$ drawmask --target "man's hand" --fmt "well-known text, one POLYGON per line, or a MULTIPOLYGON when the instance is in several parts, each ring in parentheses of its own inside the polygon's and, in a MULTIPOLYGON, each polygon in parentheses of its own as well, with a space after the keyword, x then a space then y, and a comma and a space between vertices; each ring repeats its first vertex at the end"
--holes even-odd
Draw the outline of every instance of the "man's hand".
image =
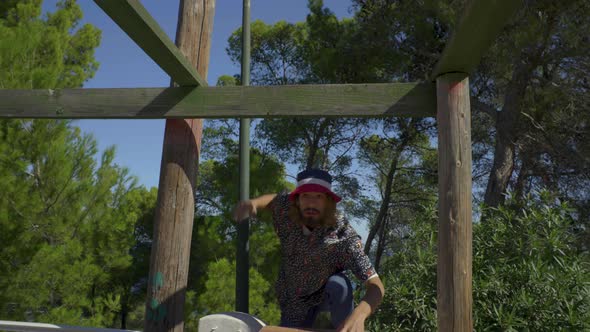
POLYGON ((337 330, 339 332, 365 332, 365 321, 367 316, 363 313, 355 309, 352 313, 342 324, 337 330))
POLYGON ((379 277, 377 276, 370 279, 365 282, 366 291, 365 295, 359 304, 350 315, 337 330, 340 332, 363 332, 365 331, 364 327, 365 321, 373 312, 375 312, 382 300, 384 295, 384 287, 379 277))
POLYGON ((268 194, 249 200, 242 201, 234 208, 233 218, 236 222, 240 222, 248 218, 256 215, 259 210, 267 209, 272 201, 278 194, 268 194))
POLYGON ((252 200, 248 200, 246 201, 242 201, 238 203, 234 210, 233 218, 236 222, 240 222, 248 218, 256 215, 257 213, 257 209, 255 205, 252 200))

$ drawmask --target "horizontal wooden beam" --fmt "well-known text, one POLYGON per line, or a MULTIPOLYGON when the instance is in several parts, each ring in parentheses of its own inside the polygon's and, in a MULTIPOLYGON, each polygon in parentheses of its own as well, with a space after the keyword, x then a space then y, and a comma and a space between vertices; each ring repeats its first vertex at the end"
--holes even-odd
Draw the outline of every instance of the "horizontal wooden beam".
POLYGON ((439 76, 447 73, 458 72, 471 74, 480 61, 482 56, 489 48, 501 31, 504 26, 522 4, 522 0, 472 0, 467 3, 465 11, 443 53, 432 74, 431 79, 434 80, 439 76))
POLYGON ((180 86, 207 86, 207 82, 201 77, 190 63, 140 2, 139 0, 94 0, 97 5, 149 56, 180 86))
POLYGON ((149 88, 108 89, 19 90, 0 90, 0 118, 65 118, 80 119, 85 118, 106 119, 110 118, 129 119, 181 118, 296 117, 371 117, 396 116, 433 117, 436 113, 436 91, 434 83, 421 83, 321 85, 205 87, 149 88))

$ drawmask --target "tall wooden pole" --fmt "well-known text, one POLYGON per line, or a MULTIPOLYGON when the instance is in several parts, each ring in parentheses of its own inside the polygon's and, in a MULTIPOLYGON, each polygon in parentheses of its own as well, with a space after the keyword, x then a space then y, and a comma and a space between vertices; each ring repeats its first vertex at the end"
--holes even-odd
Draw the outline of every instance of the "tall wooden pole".
MULTIPOLYGON (((202 119, 166 120, 157 204, 154 223, 154 233, 152 247, 144 328, 145 332, 184 331, 184 306, 188 274, 195 201, 193 188, 196 179, 202 132, 202 119)), ((194 65, 201 76, 206 80, 208 68, 215 4, 215 0, 181 0, 176 38, 176 44, 187 59, 194 65)))
POLYGON ((439 208, 437 284, 438 331, 467 332, 473 331, 472 316, 472 230, 471 125, 469 94, 469 82, 467 74, 444 74, 437 78, 437 109, 439 161, 438 165, 439 191, 439 208))

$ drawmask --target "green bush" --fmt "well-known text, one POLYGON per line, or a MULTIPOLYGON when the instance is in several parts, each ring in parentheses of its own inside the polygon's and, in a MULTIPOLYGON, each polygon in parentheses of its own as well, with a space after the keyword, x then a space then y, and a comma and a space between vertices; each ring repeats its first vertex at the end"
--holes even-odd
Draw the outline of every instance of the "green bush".
POLYGON ((368 320, 367 327, 370 331, 436 331, 436 212, 431 208, 425 210, 423 218, 416 218, 425 222, 412 224, 408 236, 401 249, 383 263, 379 273, 383 281, 386 291, 384 300, 378 311, 368 320))
MULTIPOLYGON (((231 261, 225 258, 209 263, 207 271, 207 280, 205 284, 205 291, 198 295, 193 291, 187 292, 187 299, 185 329, 188 331, 196 331, 199 319, 210 314, 235 311, 236 267, 235 261, 231 261)), ((249 313, 259 318, 268 324, 278 324, 280 319, 280 313, 278 304, 276 300, 268 301, 268 294, 271 290, 272 286, 255 268, 250 268, 249 275, 249 285, 250 289, 249 298, 249 313)))
MULTIPOLYGON (((569 330, 581 331, 590 329, 590 261, 587 253, 578 251, 575 243, 573 212, 564 204, 550 203, 550 199, 534 200, 530 199, 518 204, 513 202, 497 209, 484 209, 485 221, 475 224, 473 228, 473 304, 474 328, 478 331, 548 331, 569 330)), ((380 310, 369 320, 369 328, 374 331, 436 331, 436 215, 434 209, 429 209, 424 216, 423 222, 411 225, 411 230, 403 248, 389 259, 380 272, 387 290, 386 296, 380 310)))

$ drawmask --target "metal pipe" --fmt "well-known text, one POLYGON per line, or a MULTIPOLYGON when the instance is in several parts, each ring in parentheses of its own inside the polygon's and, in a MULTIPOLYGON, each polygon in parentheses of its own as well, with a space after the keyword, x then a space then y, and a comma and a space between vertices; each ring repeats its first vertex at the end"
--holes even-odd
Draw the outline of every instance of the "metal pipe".
MULTIPOLYGON (((248 299, 249 301, 249 219, 240 221, 237 228, 238 232, 236 260, 236 311, 247 313, 249 312, 248 299)), ((250 119, 242 118, 240 121, 240 135, 239 144, 240 152, 239 156, 240 160, 240 182, 239 197, 240 201, 249 200, 250 172, 250 119)), ((250 86, 250 0, 243 0, 242 51, 241 76, 242 86, 250 86)))

